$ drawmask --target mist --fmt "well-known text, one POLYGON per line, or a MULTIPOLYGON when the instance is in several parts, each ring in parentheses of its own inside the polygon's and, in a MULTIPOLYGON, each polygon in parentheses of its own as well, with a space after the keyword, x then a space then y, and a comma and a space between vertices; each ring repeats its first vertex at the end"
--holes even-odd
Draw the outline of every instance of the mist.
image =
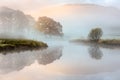
MULTIPOLYGON (((96 5, 88 4, 68 4, 64 5, 60 5, 55 7, 46 8, 40 11, 40 16, 47 16, 61 23, 63 27, 64 39, 82 38, 86 38, 91 29, 94 28, 99 27, 103 29, 104 35, 103 37, 111 35, 117 35, 119 34, 119 30, 118 30, 120 25, 119 21, 120 17, 120 10, 115 8, 109 7, 105 7, 96 5), (114 27, 114 32, 113 30, 114 27)), ((35 18, 32 17, 32 15, 28 15, 23 12, 19 10, 9 9, 11 8, 5 7, 1 7, 0 10, 0 37, 5 38, 23 38, 37 40, 47 40, 45 39, 46 37, 40 31, 35 28, 36 21, 35 18)), ((48 37, 47 39, 49 39, 48 37)))
POLYGON ((57 80, 55 79, 64 80, 81 80, 79 79, 86 80, 119 80, 120 78, 118 74, 120 73, 119 66, 120 66, 119 62, 120 62, 120 54, 119 48, 111 48, 101 47, 97 45, 92 45, 74 44, 69 42, 69 40, 83 38, 81 39, 87 38, 88 34, 92 28, 94 28, 98 27, 102 29, 104 34, 103 33, 103 38, 108 38, 109 36, 113 38, 114 40, 115 36, 120 34, 120 10, 116 8, 110 7, 106 7, 93 4, 67 4, 65 5, 59 5, 41 9, 37 14, 37 18, 42 16, 46 16, 51 18, 62 25, 63 33, 63 37, 55 36, 48 36, 39 31, 36 27, 36 25, 37 19, 31 15, 26 14, 25 12, 21 10, 17 10, 7 7, 1 7, 0 10, 0 38, 21 39, 29 39, 37 41, 42 41, 47 43, 48 44, 48 48, 43 50, 29 51, 22 52, 16 53, 0 54, 0 79, 5 80, 9 78, 11 78, 9 80, 21 79, 32 80, 48 80, 48 78, 51 80, 57 80))
POLYGON ((40 40, 42 36, 42 35, 39 30, 38 31, 35 27, 36 22, 32 16, 25 14, 21 11, 17 10, 14 10, 7 7, 1 7, 0 10, 0 37, 3 38, 12 38, 25 39, 29 39, 38 40, 38 39, 40 40))
POLYGON ((41 11, 41 16, 48 16, 53 18, 60 22, 63 26, 63 33, 68 36, 77 37, 77 38, 80 37, 87 37, 88 34, 92 28, 94 28, 98 27, 102 28, 105 36, 108 36, 110 34, 119 34, 119 30, 118 30, 120 25, 119 21, 120 17, 120 10, 116 8, 111 7, 107 7, 91 4, 65 4, 67 5, 62 5, 54 7, 47 8, 41 11), (112 30, 114 27, 114 31, 112 30))

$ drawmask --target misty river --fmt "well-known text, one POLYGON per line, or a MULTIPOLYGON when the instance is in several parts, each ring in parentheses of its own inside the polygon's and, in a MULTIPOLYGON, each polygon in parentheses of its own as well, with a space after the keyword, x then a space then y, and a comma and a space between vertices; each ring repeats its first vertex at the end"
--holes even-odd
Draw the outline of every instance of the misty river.
POLYGON ((43 50, 29 51, 22 52, 16 53, 8 53, 5 55, 1 53, 0 56, 0 80, 119 80, 120 78, 119 73, 120 75, 120 51, 119 49, 103 48, 96 46, 88 46, 80 44, 76 44, 65 41, 55 41, 57 42, 51 41, 53 42, 48 42, 49 46, 48 48, 43 50))
MULTIPOLYGON (((101 28, 103 33, 102 39, 115 40, 120 40, 120 9, 118 0, 61 0, 20 0, 22 1, 16 0, 0 0, 1 7, 0 8, 0 39, 28 39, 37 41, 41 41, 47 43, 49 47, 47 49, 26 51, 14 52, 13 53, 9 52, 0 53, 0 80, 120 80, 120 48, 109 47, 105 47, 97 45, 87 45, 79 43, 73 43, 69 41, 76 39, 81 39, 83 40, 89 37, 89 32, 95 28, 101 28)), ((2 45, 1 47, 8 45, 13 47, 15 45, 6 44, 1 41, 2 45)), ((96 32, 99 33, 101 32, 96 32)))

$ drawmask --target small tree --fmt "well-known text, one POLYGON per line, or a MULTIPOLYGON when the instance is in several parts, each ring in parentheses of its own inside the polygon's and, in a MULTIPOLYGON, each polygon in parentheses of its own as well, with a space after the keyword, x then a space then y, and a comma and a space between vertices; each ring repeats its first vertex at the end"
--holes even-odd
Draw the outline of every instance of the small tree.
POLYGON ((98 42, 102 36, 103 34, 103 32, 101 28, 94 28, 96 29, 92 29, 88 36, 89 40, 92 41, 98 42))

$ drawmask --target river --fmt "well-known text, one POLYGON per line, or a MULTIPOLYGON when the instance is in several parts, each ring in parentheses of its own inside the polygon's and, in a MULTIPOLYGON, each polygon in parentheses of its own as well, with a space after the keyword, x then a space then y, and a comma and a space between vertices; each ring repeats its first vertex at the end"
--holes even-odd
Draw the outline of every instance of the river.
POLYGON ((52 41, 53 42, 48 42, 49 46, 48 48, 43 50, 29 51, 22 52, 8 53, 6 55, 1 53, 0 56, 0 80, 120 80, 120 75, 119 77, 120 71, 120 49, 104 48, 102 48, 98 46, 88 46, 80 44, 76 44, 65 41, 60 41, 56 42, 52 41))

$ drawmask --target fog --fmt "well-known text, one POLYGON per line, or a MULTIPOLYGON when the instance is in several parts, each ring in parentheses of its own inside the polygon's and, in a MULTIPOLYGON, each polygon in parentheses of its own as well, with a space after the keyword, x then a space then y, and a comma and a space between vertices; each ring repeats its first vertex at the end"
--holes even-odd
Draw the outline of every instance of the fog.
POLYGON ((36 14, 39 16, 47 16, 54 19, 56 21, 61 23, 63 27, 63 31, 64 35, 62 38, 60 37, 47 36, 43 34, 37 29, 35 25, 37 20, 31 15, 25 14, 23 11, 17 10, 12 9, 8 7, 1 7, 0 10, 0 38, 7 38, 28 39, 42 41, 47 43, 49 47, 48 48, 44 50, 32 51, 21 52, 17 53, 12 53, 14 54, 9 53, 5 55, 1 53, 0 56, 0 80, 14 80, 18 79, 27 80, 77 80, 120 80, 119 73, 120 75, 120 69, 119 71, 120 63, 119 65, 120 57, 120 53, 119 49, 103 48, 97 45, 85 46, 87 45, 75 44, 71 43, 67 40, 69 40, 77 38, 83 38, 81 39, 87 38, 87 36, 91 29, 94 28, 98 27, 102 28, 102 29, 104 33, 103 38, 110 38, 108 37, 114 38, 118 37, 120 33, 120 10, 112 7, 106 7, 90 4, 69 4, 65 5, 53 6, 48 8, 44 8, 39 11, 41 12, 36 14))
MULTIPOLYGON (((112 35, 118 35, 120 34, 119 31, 120 25, 119 21, 120 17, 120 10, 115 8, 109 7, 105 7, 96 5, 84 4, 67 4, 69 5, 53 6, 55 7, 46 8, 40 11, 40 16, 47 16, 52 18, 57 21, 61 23, 63 27, 64 39, 82 38, 86 38, 89 32, 92 28, 99 27, 103 29, 104 34, 103 38, 104 37, 112 35)), ((23 12, 19 10, 15 10, 5 7, 1 7, 0 10, 0 37, 5 38, 24 38, 38 40, 47 40, 44 38, 46 38, 42 33, 35 28, 35 24, 36 20, 31 16, 33 15, 28 15, 23 12)), ((49 39, 48 37, 47 39, 49 39)))
POLYGON ((47 8, 43 9, 40 13, 42 13, 39 15, 44 16, 46 15, 53 18, 58 21, 60 21, 60 22, 63 26, 63 31, 65 35, 75 37, 86 37, 91 29, 97 27, 99 27, 103 29, 104 35, 113 34, 119 34, 120 22, 119 24, 120 14, 120 10, 112 7, 105 7, 96 5, 88 4, 66 4, 68 5, 63 5, 47 8))

